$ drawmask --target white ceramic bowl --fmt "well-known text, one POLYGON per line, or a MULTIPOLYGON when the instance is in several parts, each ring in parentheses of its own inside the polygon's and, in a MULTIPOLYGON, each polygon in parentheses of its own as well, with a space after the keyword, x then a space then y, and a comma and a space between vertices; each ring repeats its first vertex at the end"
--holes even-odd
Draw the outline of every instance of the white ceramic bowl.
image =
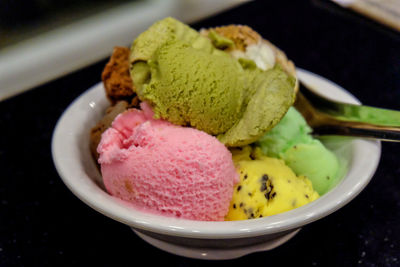
MULTIPOLYGON (((196 258, 215 259, 226 259, 239 257, 252 252, 271 249, 287 241, 303 226, 321 218, 337 210, 346 204, 362 191, 372 177, 377 167, 380 157, 381 149, 380 142, 376 141, 347 138, 335 143, 334 152, 340 153, 348 165, 348 173, 336 187, 315 201, 302 207, 277 215, 257 219, 240 221, 212 222, 196 221, 166 217, 140 212, 109 195, 102 186, 101 177, 89 150, 89 130, 102 116, 106 108, 109 104, 104 94, 103 86, 99 83, 77 98, 68 108, 57 123, 53 136, 52 145, 52 153, 54 162, 58 172, 64 182, 73 193, 84 202, 99 212, 129 226, 141 237, 155 246, 175 254, 196 258)), ((351 103, 359 103, 356 98, 351 95, 342 88, 323 78, 307 71, 299 69, 298 74, 301 81, 311 86, 321 93, 328 97, 351 103)))

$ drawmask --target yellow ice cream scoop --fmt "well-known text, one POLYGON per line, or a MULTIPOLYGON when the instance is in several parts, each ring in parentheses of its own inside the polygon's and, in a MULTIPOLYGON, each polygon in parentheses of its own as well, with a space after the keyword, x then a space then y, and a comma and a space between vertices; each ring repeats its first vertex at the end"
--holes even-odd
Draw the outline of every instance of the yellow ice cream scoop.
POLYGON ((298 176, 285 164, 283 160, 263 156, 257 147, 253 152, 251 146, 247 146, 240 149, 232 149, 233 159, 237 169, 240 174, 240 182, 234 187, 234 192, 229 211, 225 219, 228 220, 241 220, 264 217, 288 211, 306 204, 318 198, 318 193, 314 191, 310 180, 303 176, 298 176))

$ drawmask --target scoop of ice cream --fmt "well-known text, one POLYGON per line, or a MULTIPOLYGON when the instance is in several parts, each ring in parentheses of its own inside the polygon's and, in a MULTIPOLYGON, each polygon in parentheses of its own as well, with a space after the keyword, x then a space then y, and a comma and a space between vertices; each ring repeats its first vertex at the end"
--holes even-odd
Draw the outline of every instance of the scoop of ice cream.
POLYGON ((263 156, 261 152, 256 150, 252 152, 251 146, 247 146, 241 149, 233 149, 233 159, 240 174, 240 181, 235 187, 233 197, 225 220, 241 220, 264 217, 284 212, 304 205, 318 198, 318 193, 314 191, 310 180, 303 176, 297 176, 282 160, 263 156))
POLYGON ((314 189, 321 195, 325 193, 335 185, 340 178, 340 165, 338 159, 333 152, 329 150, 317 139, 313 138, 310 134, 312 130, 307 124, 305 120, 295 108, 291 107, 287 113, 279 123, 270 131, 258 140, 257 144, 260 146, 264 154, 273 157, 277 157, 283 159, 288 166, 298 175, 303 175, 307 177, 311 180, 314 189))
POLYGON ((99 159, 104 185, 110 194, 133 204, 140 209, 154 213, 196 220, 205 220, 216 221, 223 220, 228 211, 234 184, 239 180, 229 150, 214 137, 196 129, 177 126, 165 121, 153 119, 152 110, 143 102, 142 110, 130 109, 117 116, 109 129, 105 131, 98 147, 99 159))
POLYGON ((128 102, 124 101, 119 101, 113 106, 109 106, 111 107, 107 108, 106 112, 102 119, 98 121, 96 125, 91 129, 90 136, 90 146, 91 152, 94 158, 97 160, 99 156, 97 152, 97 148, 100 142, 101 138, 102 135, 105 130, 111 126, 112 122, 118 114, 122 113, 124 111, 128 108, 128 102))
MULTIPOLYGON (((187 125, 217 136, 220 141, 229 146, 241 146, 255 141, 280 120, 294 100, 295 78, 289 75, 278 66, 265 71, 252 64, 236 58, 230 54, 213 46, 212 40, 200 34, 186 25, 172 18, 167 18, 156 23, 140 35, 134 42, 131 49, 131 75, 140 99, 149 102, 155 113, 156 118, 161 118, 179 125, 187 125)), ((226 44, 226 41, 219 40, 216 45, 226 44)))
MULTIPOLYGON (((239 63, 227 54, 222 52, 211 57, 211 54, 195 48, 182 41, 174 40, 165 43, 154 53, 152 60, 145 65, 150 71, 151 79, 145 84, 137 83, 138 93, 143 99, 150 102, 154 108, 156 116, 164 118, 175 124, 182 125, 189 125, 201 130, 205 130, 212 135, 227 131, 235 122, 239 120, 243 112, 242 108, 244 99, 244 93, 242 88, 246 85, 242 75, 231 75, 244 72, 239 63)), ((133 70, 135 83, 137 81, 136 74, 141 72, 137 70, 137 64, 134 64, 133 70)))

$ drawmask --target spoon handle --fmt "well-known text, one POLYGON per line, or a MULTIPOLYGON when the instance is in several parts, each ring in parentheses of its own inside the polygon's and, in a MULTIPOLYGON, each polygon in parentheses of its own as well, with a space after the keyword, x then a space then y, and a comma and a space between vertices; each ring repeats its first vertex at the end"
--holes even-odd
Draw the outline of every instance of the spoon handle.
POLYGON ((363 123, 367 123, 373 125, 400 127, 400 111, 393 110, 373 107, 370 106, 350 104, 329 100, 308 88, 303 84, 301 84, 300 90, 307 100, 311 103, 313 107, 319 111, 334 117, 340 120, 358 122, 363 123))
POLYGON ((400 142, 400 111, 381 109, 372 107, 347 104, 329 100, 323 97, 318 95, 305 87, 301 86, 301 91, 297 91, 295 106, 297 110, 301 113, 313 130, 313 134, 318 135, 339 135, 359 137, 378 139, 384 141, 400 142))
POLYGON ((341 125, 340 123, 336 124, 332 124, 322 125, 313 128, 313 135, 338 135, 358 137, 369 138, 374 139, 378 139, 382 141, 400 142, 400 128, 380 127, 373 127, 362 125, 341 125))

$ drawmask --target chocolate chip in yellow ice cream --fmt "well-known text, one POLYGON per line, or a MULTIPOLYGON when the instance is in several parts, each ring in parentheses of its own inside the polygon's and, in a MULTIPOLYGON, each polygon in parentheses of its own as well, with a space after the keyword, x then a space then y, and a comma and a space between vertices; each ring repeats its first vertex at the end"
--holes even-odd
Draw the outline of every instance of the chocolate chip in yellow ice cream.
POLYGON ((314 191, 311 183, 305 176, 297 176, 282 160, 268 157, 262 155, 261 151, 257 148, 253 150, 249 145, 240 149, 232 149, 233 157, 236 167, 240 175, 240 182, 236 185, 228 214, 227 213, 226 220, 241 220, 265 217, 291 210, 311 202, 319 197, 318 193, 314 191))

